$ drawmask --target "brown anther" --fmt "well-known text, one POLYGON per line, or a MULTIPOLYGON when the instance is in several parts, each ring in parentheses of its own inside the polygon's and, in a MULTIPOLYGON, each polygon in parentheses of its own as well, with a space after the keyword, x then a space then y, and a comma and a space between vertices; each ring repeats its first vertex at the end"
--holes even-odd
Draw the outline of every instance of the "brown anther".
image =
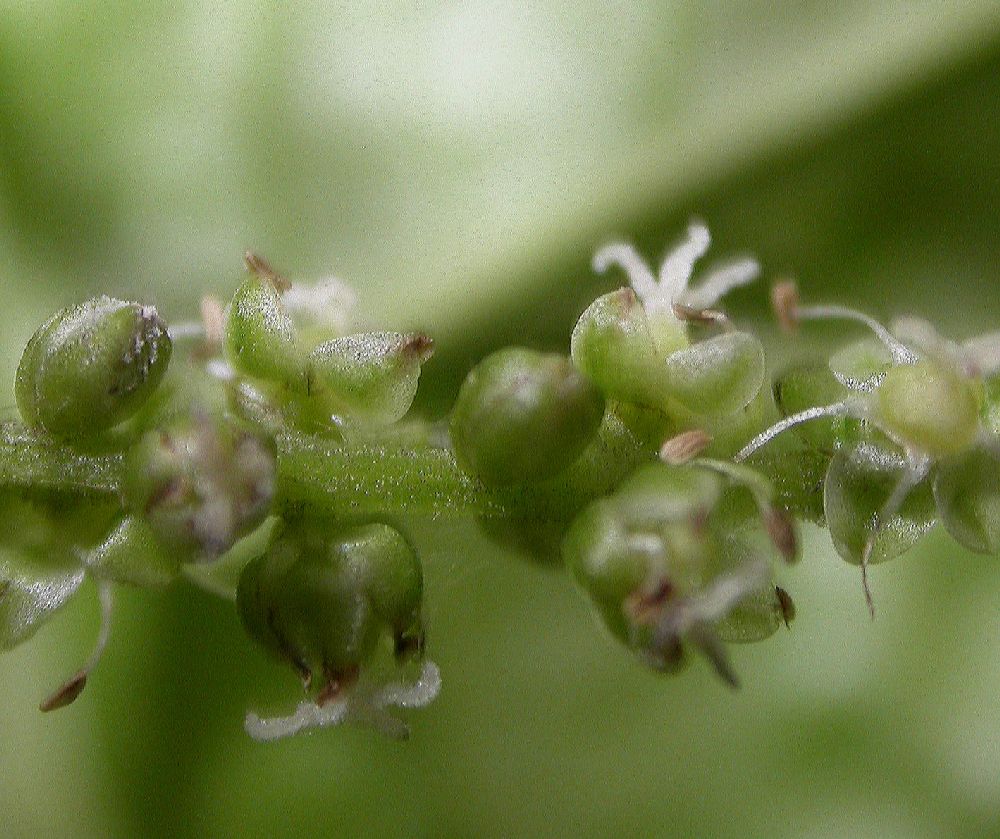
POLYGON ((40 711, 49 712, 66 706, 75 701, 85 687, 87 680, 87 671, 81 670, 65 682, 55 691, 42 701, 39 706, 40 711))
POLYGON ((702 453, 712 441, 712 436, 702 429, 692 429, 681 433, 665 441, 661 447, 659 455, 662 461, 670 465, 683 465, 702 453))
POLYGON ((775 283, 771 290, 771 300, 772 308, 780 326, 784 332, 791 334, 796 333, 798 326, 798 318, 799 298, 797 285, 794 280, 784 280, 775 283))
POLYGON ((637 590, 628 598, 627 605, 633 620, 639 623, 650 623, 657 619, 662 606, 675 594, 675 588, 668 578, 662 578, 651 591, 637 590))
POLYGON ((798 558, 798 539, 793 520, 784 510, 776 507, 770 507, 764 512, 763 517, 765 527, 772 542, 784 560, 788 563, 794 563, 798 558))
POLYGON ((357 680, 359 669, 355 666, 342 671, 335 672, 331 671, 325 671, 325 683, 316 699, 316 704, 321 707, 335 700, 351 685, 357 680))
POLYGON ((421 363, 426 361, 433 355, 434 349, 434 342, 432 338, 422 333, 416 333, 409 337, 403 347, 403 352, 417 358, 421 363))
POLYGON ((790 623, 794 618, 796 613, 796 609, 791 597, 785 590, 775 585, 775 593, 780 613, 786 628, 790 628, 790 623))
POLYGON ((723 312, 711 309, 700 309, 678 303, 672 303, 672 309, 674 314, 679 320, 687 322, 708 325, 716 324, 724 326, 729 325, 729 319, 723 312))
POLYGON ((248 249, 244 255, 244 261, 246 266, 249 271, 270 282, 279 293, 286 291, 291 288, 291 284, 289 280, 277 272, 264 257, 248 249))

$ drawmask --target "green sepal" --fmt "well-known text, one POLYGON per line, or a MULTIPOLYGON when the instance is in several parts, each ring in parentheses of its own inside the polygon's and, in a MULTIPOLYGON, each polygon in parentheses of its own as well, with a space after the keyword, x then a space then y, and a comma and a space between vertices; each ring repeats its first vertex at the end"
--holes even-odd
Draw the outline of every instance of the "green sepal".
POLYGON ((78 590, 84 579, 83 567, 66 561, 54 566, 51 557, 13 552, 6 548, 0 548, 0 649, 11 649, 26 640, 78 590))
POLYGON ((902 554, 933 526, 935 519, 935 507, 929 481, 924 480, 908 493, 899 511, 886 521, 877 522, 907 467, 898 455, 870 444, 863 445, 839 450, 831 460, 824 483, 824 507, 826 522, 835 548, 842 558, 852 564, 861 564, 865 547, 878 522, 878 533, 875 537, 868 563, 873 564, 888 560, 902 554))
POLYGON ((829 366, 831 372, 841 384, 853 390, 871 390, 894 363, 891 353, 883 343, 873 337, 862 339, 843 347, 831 356, 829 366))
POLYGON ((518 348, 509 348, 497 352, 480 362, 467 376, 459 392, 450 420, 450 434, 456 458, 464 469, 488 484, 497 486, 537 481, 556 475, 578 459, 599 429, 604 412, 604 400, 599 390, 563 356, 518 348))
POLYGON ((65 438, 91 438, 124 421, 137 411, 156 389, 168 366, 172 345, 165 325, 152 307, 103 296, 60 311, 35 332, 26 347, 19 364, 15 386, 15 396, 19 411, 26 424, 65 438))
POLYGON ((227 309, 224 336, 225 353, 233 367, 245 375, 294 387, 305 386, 305 372, 303 356, 298 346, 292 321, 285 309, 278 291, 271 280, 252 273, 237 289, 227 309))
POLYGON ((374 332, 337 338, 317 346, 308 357, 313 386, 326 392, 336 412, 363 423, 386 425, 396 422, 407 413, 416 395, 421 366, 433 353, 433 343, 427 336, 413 333, 374 332))
POLYGON ((934 495, 943 525, 955 540, 970 550, 981 553, 1000 553, 1000 456, 993 447, 977 446, 944 461, 939 465, 934 482, 934 495))
POLYGON ((699 342, 669 354, 664 361, 670 394, 691 411, 704 415, 732 414, 748 405, 760 391, 764 381, 765 369, 763 347, 756 337, 744 332, 729 332, 699 342))
POLYGON ((146 588, 164 587, 170 584, 178 575, 180 568, 178 554, 164 550, 149 524, 140 517, 126 515, 101 544, 85 554, 83 561, 94 576, 115 582, 146 588))

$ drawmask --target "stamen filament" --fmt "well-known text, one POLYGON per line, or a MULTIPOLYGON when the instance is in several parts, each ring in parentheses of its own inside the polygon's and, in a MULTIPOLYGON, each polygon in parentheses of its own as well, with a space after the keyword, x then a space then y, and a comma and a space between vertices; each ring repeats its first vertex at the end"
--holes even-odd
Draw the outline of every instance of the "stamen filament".
POLYGON ((896 364, 911 364, 917 362, 917 356, 896 338, 879 322, 862 312, 847 307, 836 305, 798 307, 795 314, 798 320, 813 320, 842 319, 855 321, 868 327, 890 352, 896 364))
POLYGON ((825 417, 844 416, 850 414, 853 408, 853 404, 847 400, 829 405, 813 407, 791 415, 779 421, 755 437, 735 455, 734 462, 739 463, 745 460, 756 451, 775 437, 790 428, 811 420, 825 417))

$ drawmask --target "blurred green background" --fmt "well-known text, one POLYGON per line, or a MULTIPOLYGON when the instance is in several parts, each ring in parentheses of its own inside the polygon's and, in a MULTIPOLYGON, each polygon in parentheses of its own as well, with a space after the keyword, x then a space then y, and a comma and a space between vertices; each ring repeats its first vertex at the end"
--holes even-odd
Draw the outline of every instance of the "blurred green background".
MULTIPOLYGON (((11 383, 21 347, 39 322, 56 308, 100 291, 152 300, 169 319, 189 316, 202 292, 232 290, 244 248, 255 247, 297 279, 336 274, 357 287, 368 323, 427 330, 439 340, 420 403, 432 415, 444 412, 469 364, 506 342, 565 348, 573 322, 590 297, 617 281, 594 277, 587 266, 595 246, 622 235, 656 257, 695 213, 711 225, 718 255, 749 249, 763 261, 766 279, 796 275, 809 299, 856 303, 881 317, 912 311, 963 337, 1000 326, 1000 5, 996 2, 650 2, 343 4, 5 2, 0 2, 0 289, 4 302, 0 374, 11 383)), ((295 679, 264 659, 243 636, 230 605, 181 585, 163 594, 122 592, 110 650, 77 705, 43 717, 36 702, 85 657, 97 625, 93 593, 77 599, 30 643, 0 658, 0 832, 2 836, 567 836, 972 837, 1000 835, 1000 570, 993 559, 971 556, 937 531, 906 557, 872 572, 879 619, 868 621, 857 573, 836 559, 823 532, 809 532, 807 560, 784 576, 800 610, 793 631, 734 654, 745 687, 731 694, 700 663, 673 681, 652 677, 603 636, 565 575, 499 554, 467 525, 414 524, 428 570, 431 653, 445 672, 440 700, 414 717, 410 743, 391 743, 366 730, 329 731, 272 745, 253 745, 241 730, 246 710, 290 707, 295 679)), ((779 361, 833 337, 828 329, 792 346, 767 325, 764 285, 733 294, 730 312, 761 325, 779 361)))

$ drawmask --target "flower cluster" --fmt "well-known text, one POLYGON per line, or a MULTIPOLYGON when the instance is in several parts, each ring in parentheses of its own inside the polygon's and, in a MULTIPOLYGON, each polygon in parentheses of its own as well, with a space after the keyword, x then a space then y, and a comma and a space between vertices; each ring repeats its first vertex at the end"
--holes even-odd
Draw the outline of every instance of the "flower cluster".
POLYGON ((90 659, 40 704, 44 711, 63 707, 78 698, 107 644, 115 588, 168 586, 181 578, 230 599, 251 643, 296 675, 303 694, 290 716, 245 718, 248 734, 262 741, 347 722, 372 726, 393 738, 407 735, 407 723, 389 709, 426 706, 440 689, 440 673, 426 656, 423 567, 406 530, 408 514, 476 517, 486 537, 541 562, 565 566, 608 634, 651 670, 670 674, 700 655, 729 686, 739 683, 730 644, 763 641, 791 622, 796 610, 779 577, 799 557, 798 520, 825 524, 838 554, 860 567, 869 604, 868 566, 902 553, 939 520, 960 545, 981 553, 1000 551, 1000 335, 955 344, 913 317, 885 326, 845 306, 801 306, 794 284, 775 285, 772 297, 779 320, 790 331, 811 320, 836 319, 863 324, 872 334, 819 363, 794 365, 769 386, 763 344, 718 308, 724 294, 757 278, 759 265, 746 257, 717 266, 692 285, 695 264, 709 249, 708 229, 695 221, 654 273, 629 244, 610 244, 594 255, 595 272, 623 269, 629 284, 600 296, 584 309, 562 354, 511 346, 487 356, 469 372, 445 421, 431 422, 409 416, 432 341, 420 333, 352 330, 353 293, 337 280, 311 287, 290 282, 256 254, 246 254, 247 274, 227 304, 206 297, 200 321, 167 326, 152 306, 101 297, 60 311, 27 342, 14 391, 22 422, 0 426, 0 511, 20 526, 7 529, 0 545, 0 648, 21 644, 91 579, 101 601, 102 625, 90 659))

